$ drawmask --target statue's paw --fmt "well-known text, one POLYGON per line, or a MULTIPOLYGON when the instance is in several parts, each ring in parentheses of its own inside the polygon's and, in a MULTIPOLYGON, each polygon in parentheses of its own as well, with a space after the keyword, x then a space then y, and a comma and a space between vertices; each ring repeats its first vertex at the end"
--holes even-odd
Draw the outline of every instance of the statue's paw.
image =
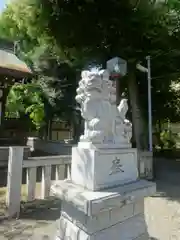
POLYGON ((90 140, 93 142, 98 143, 102 143, 103 141, 104 136, 103 135, 101 131, 92 131, 90 135, 90 140))
POLYGON ((86 138, 83 134, 80 138, 80 141, 82 141, 86 140, 86 138))

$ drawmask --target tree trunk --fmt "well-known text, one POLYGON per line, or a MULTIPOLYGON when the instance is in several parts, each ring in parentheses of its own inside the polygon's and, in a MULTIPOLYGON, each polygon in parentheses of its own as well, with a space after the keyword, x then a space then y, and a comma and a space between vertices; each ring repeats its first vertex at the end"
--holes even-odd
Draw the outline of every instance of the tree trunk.
POLYGON ((42 130, 43 134, 42 133, 43 137, 43 140, 46 140, 44 141, 48 140, 48 132, 49 126, 49 122, 47 119, 45 125, 42 130))
MULTIPOLYGON (((72 131, 73 129, 72 134, 73 142, 76 143, 78 143, 80 137, 82 133, 82 128, 83 120, 81 116, 80 111, 79 114, 77 114, 74 118, 73 116, 72 123, 72 131)), ((84 129, 84 126, 83 127, 84 129)))
POLYGON ((130 102, 132 110, 132 114, 133 132, 136 144, 136 148, 141 150, 147 148, 147 144, 145 128, 145 123, 144 123, 140 107, 139 103, 138 90, 138 85, 136 79, 135 73, 131 70, 128 75, 128 85, 130 100, 130 102))
POLYGON ((158 120, 158 143, 160 146, 161 150, 163 150, 164 146, 163 142, 161 141, 161 137, 162 127, 161 120, 158 120))
POLYGON ((74 122, 72 125, 73 125, 73 136, 72 136, 74 143, 78 143, 80 135, 81 135, 81 122, 78 123, 80 124, 78 124, 74 122))
POLYGON ((52 119, 48 121, 48 140, 52 140, 52 119))

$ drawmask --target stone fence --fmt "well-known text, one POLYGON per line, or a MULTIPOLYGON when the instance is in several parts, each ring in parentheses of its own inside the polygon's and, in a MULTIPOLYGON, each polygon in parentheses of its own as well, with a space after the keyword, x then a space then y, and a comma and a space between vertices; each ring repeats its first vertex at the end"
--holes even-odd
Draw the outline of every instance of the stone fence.
POLYGON ((68 143, 65 143, 65 141, 49 141, 44 140, 34 137, 29 137, 27 141, 27 146, 30 147, 31 151, 42 151, 49 154, 57 155, 62 154, 60 155, 69 154, 67 155, 71 154, 71 150, 73 145, 68 143))
MULTIPOLYGON (((33 137, 29 137, 27 142, 27 146, 30 147, 31 151, 37 151, 35 150, 43 151, 49 154, 57 155, 71 155, 71 151, 73 144, 67 143, 64 142, 66 141, 48 141, 42 140, 38 138, 33 137)), ((145 178, 151 180, 153 177, 153 153, 148 151, 139 151, 138 156, 139 162, 138 160, 139 165, 138 167, 139 171, 139 175, 143 178, 145 178)))
MULTIPOLYGON (((30 157, 24 156, 24 147, 10 147, 9 150, 8 171, 7 182, 7 191, 6 202, 9 216, 13 216, 19 213, 20 209, 21 198, 21 194, 22 178, 23 169, 26 169, 26 181, 27 197, 27 201, 31 201, 35 199, 35 193, 37 178, 37 168, 42 166, 41 191, 41 199, 44 199, 50 196, 50 188, 52 181, 51 177, 52 175, 52 167, 55 166, 55 180, 61 180, 69 176, 70 178, 71 155, 61 155, 41 157, 30 157)), ((138 154, 139 160, 139 174, 141 178, 152 179, 153 174, 152 167, 152 155, 148 152, 144 152, 138 154)))
MULTIPOLYGON (((9 153, 9 147, 7 146, 5 147, 0 147, 0 167, 7 167, 8 163, 9 153)), ((24 149, 23 151, 24 159, 28 159, 26 158, 30 157, 31 151, 30 153, 30 149, 27 145, 27 148, 26 146, 22 148, 24 149)))
POLYGON ((36 183, 37 175, 37 168, 42 167, 41 191, 41 199, 45 199, 50 196, 50 189, 52 181, 51 177, 52 175, 52 166, 55 166, 56 171, 55 174, 55 180, 62 180, 70 175, 70 169, 71 159, 69 155, 63 156, 64 155, 58 156, 36 157, 30 157, 23 160, 23 147, 9 147, 9 155, 7 183, 7 190, 6 203, 9 216, 13 216, 20 213, 21 196, 22 176, 23 169, 26 169, 26 177, 27 201, 33 201, 35 198, 36 183))
MULTIPOLYGON (((47 155, 71 155, 72 144, 66 143, 63 141, 49 141, 42 140, 38 138, 34 137, 29 137, 27 141, 27 146, 23 146, 24 150, 24 159, 26 159, 31 156, 31 152, 38 151, 45 153, 47 155)), ((9 150, 9 146, 3 146, 1 147, 0 148, 0 167, 7 167, 8 165, 9 150)))
POLYGON ((153 154, 152 152, 144 151, 139 151, 138 154, 138 161, 139 167, 138 165, 139 172, 139 176, 142 178, 144 178, 148 180, 152 180, 154 178, 153 167, 153 154))

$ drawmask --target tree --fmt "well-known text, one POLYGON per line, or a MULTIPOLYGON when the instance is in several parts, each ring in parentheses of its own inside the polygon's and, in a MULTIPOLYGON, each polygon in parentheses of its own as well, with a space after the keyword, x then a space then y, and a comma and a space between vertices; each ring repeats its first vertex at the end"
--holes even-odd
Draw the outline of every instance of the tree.
MULTIPOLYGON (((145 122, 142 116, 147 114, 143 105, 146 101, 145 82, 141 76, 136 72, 136 64, 140 61, 145 65, 145 56, 151 55, 153 64, 152 75, 155 76, 152 83, 153 97, 157 101, 163 98, 162 104, 153 104, 153 112, 156 113, 156 118, 165 117, 165 114, 158 115, 163 106, 171 105, 173 95, 170 89, 171 81, 177 79, 178 75, 172 75, 177 69, 180 54, 179 47, 179 7, 177 0, 164 1, 166 3, 159 3, 159 1, 133 1, 121 0, 123 1, 109 0, 103 2, 99 0, 95 1, 91 0, 82 1, 48 0, 24 0, 20 1, 14 1, 2 18, 4 26, 8 24, 14 39, 20 39, 20 45, 22 50, 23 48, 26 56, 30 56, 32 63, 32 56, 40 52, 39 56, 45 55, 46 65, 51 66, 56 66, 56 70, 50 71, 52 67, 46 71, 43 67, 42 76, 46 76, 46 80, 41 81, 49 90, 51 85, 61 86, 61 93, 57 99, 62 99, 57 105, 63 107, 63 99, 68 100, 68 106, 74 106, 74 101, 68 98, 70 90, 62 85, 72 86, 72 97, 74 93, 76 82, 69 79, 75 79, 77 65, 79 71, 85 63, 100 63, 104 66, 107 59, 116 56, 120 56, 124 58, 128 61, 128 71, 127 82, 132 110, 132 116, 135 127, 135 131, 137 147, 141 148, 145 147, 141 138, 145 131, 145 122), (64 77, 60 84, 56 80, 59 76, 59 72, 62 67, 66 69, 66 75, 72 67, 73 73, 70 78, 64 77), (161 75, 165 79, 162 84, 161 75), (51 72, 52 80, 50 76, 47 72, 51 72), (28 46, 33 46, 31 50, 28 46)), ((67 112, 67 107, 62 111, 71 113, 71 107, 67 112)), ((4 28, 0 28, 0 32, 5 33, 4 28)))
POLYGON ((8 96, 7 100, 6 109, 6 113, 8 117, 20 117, 18 118, 25 117, 29 117, 32 121, 38 131, 43 126, 45 122, 44 102, 46 102, 46 97, 43 92, 40 86, 35 83, 26 84, 16 83, 11 89, 8 96))
POLYGON ((68 122, 73 128, 77 128, 76 120, 77 122, 77 115, 75 105, 76 107, 75 98, 77 82, 77 76, 79 71, 78 66, 72 65, 66 62, 49 50, 49 46, 47 45, 43 52, 42 51, 38 57, 37 53, 35 58, 33 58, 36 65, 36 71, 39 75, 37 80, 48 97, 49 102, 51 107, 46 109, 46 119, 51 125, 51 120, 55 117, 55 119, 60 118, 68 122))
POLYGON ((0 21, 0 30, 1 36, 16 42, 16 52, 20 58, 29 63, 37 75, 36 83, 47 97, 48 104, 44 104, 45 111, 45 122, 48 130, 49 129, 48 125, 54 117, 62 118, 69 122, 76 117, 75 110, 75 100, 74 102, 76 83, 76 75, 79 70, 75 64, 68 62, 64 56, 64 54, 56 45, 52 37, 49 37, 44 30, 43 25, 39 17, 40 7, 36 7, 37 1, 21 0, 23 1, 14 1, 10 3, 5 11, 1 14, 0 21))
MULTIPOLYGON (((108 0, 103 2, 99 0, 95 1, 91 0, 81 1, 50 0, 39 0, 35 3, 42 6, 40 16, 46 26, 47 34, 55 39, 59 48, 64 50, 68 58, 72 61, 82 56, 89 61, 95 61, 105 63, 107 59, 116 56, 120 56, 128 60, 128 85, 131 103, 133 122, 135 126, 136 143, 138 148, 144 148, 141 139, 144 132, 144 125, 142 107, 139 99, 141 88, 143 84, 137 77, 136 64, 141 60, 144 64, 146 55, 151 55, 153 62, 153 76, 163 75, 167 76, 176 70, 177 63, 180 55, 178 50, 175 53, 174 49, 179 49, 178 42, 179 38, 177 32, 178 26, 177 21, 179 15, 177 13, 179 8, 178 1, 172 0, 164 3, 157 1, 130 1, 124 0, 120 1, 108 0)), ((164 86, 153 81, 153 94, 158 100, 158 93, 164 86)), ((166 77, 165 85, 169 92, 170 83, 173 77, 166 77)))

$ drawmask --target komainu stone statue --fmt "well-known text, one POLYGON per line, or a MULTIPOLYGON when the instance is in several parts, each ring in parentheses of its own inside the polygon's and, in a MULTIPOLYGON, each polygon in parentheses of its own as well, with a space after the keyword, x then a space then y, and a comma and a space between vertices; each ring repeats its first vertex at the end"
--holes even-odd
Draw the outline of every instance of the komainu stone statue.
POLYGON ((81 108, 81 114, 85 121, 84 134, 80 139, 81 142, 91 142, 95 144, 102 144, 110 142, 108 141, 113 141, 113 134, 112 130, 113 130, 112 126, 113 122, 112 109, 111 104, 109 100, 110 90, 110 84, 108 72, 104 70, 95 73, 87 71, 82 71, 82 78, 79 83, 79 87, 77 91, 76 101, 80 104, 81 108))
POLYGON ((84 134, 80 138, 80 142, 90 142, 93 144, 107 144, 113 147, 129 147, 130 140, 132 135, 132 125, 125 117, 128 110, 127 99, 122 99, 118 107, 116 105, 116 89, 112 85, 112 83, 109 79, 109 75, 106 70, 102 70, 98 72, 83 71, 81 75, 81 79, 77 91, 76 101, 80 104, 81 110, 81 114, 85 121, 84 134))

